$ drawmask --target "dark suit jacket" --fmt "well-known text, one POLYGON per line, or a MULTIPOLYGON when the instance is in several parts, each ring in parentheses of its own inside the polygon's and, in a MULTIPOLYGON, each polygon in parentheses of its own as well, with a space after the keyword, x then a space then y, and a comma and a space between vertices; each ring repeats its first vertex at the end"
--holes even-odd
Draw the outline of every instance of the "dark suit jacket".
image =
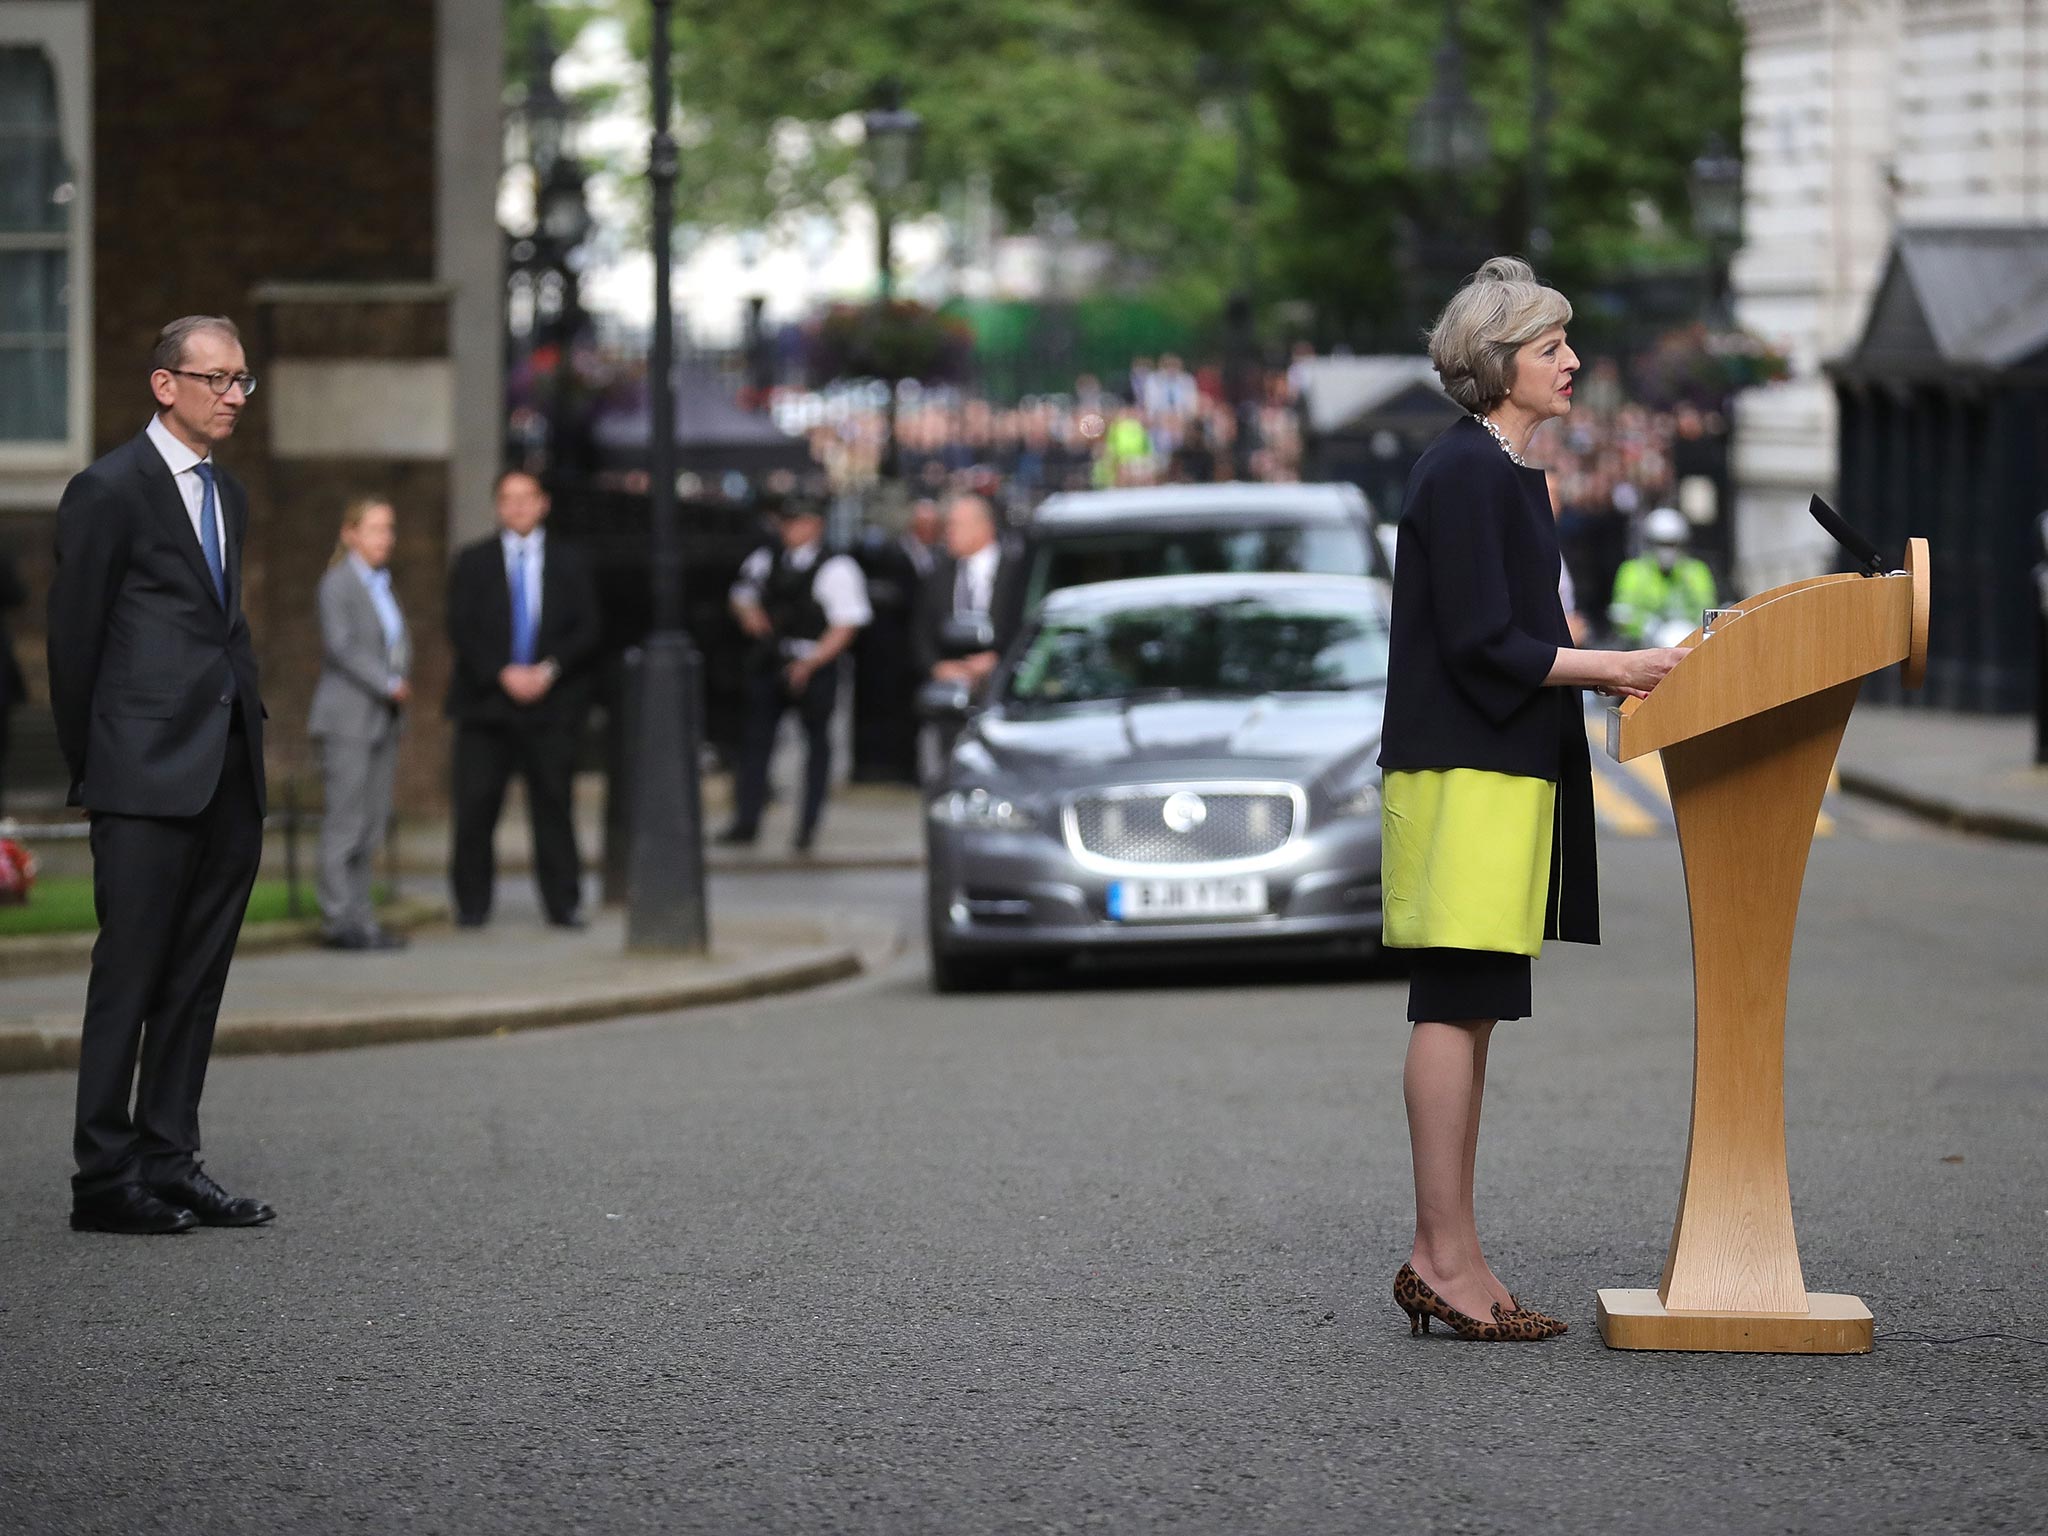
POLYGON ((1579 689, 1543 686, 1560 650, 1572 644, 1559 595, 1560 553, 1544 475, 1540 469, 1517 467, 1476 419, 1456 421, 1424 451, 1411 473, 1398 529, 1381 765, 1387 771, 1469 768, 1549 780, 1559 785, 1560 825, 1552 862, 1564 875, 1553 895, 1550 936, 1597 943, 1597 895, 1590 760, 1579 689))
MULTIPOLYGON (((926 676, 943 659, 939 635, 946 620, 952 616, 957 561, 942 551, 920 589, 915 632, 916 657, 921 675, 926 676)), ((1006 542, 1002 546, 992 587, 990 617, 995 633, 995 650, 1000 655, 1005 654, 1021 628, 1023 562, 1014 546, 1006 542)))
POLYGON ((541 607, 535 661, 553 660, 562 671, 551 691, 534 705, 517 705, 500 688, 497 675, 511 660, 511 598, 500 537, 496 534, 461 550, 450 575, 447 619, 454 660, 446 704, 447 715, 458 722, 481 725, 529 724, 579 726, 588 708, 603 633, 591 570, 579 551, 551 533, 545 540, 541 607))
POLYGON ((240 604, 249 507, 243 486, 215 466, 228 580, 226 608, 217 597, 200 545, 169 468, 146 435, 140 434, 70 479, 57 512, 55 575, 49 599, 48 662, 57 735, 72 778, 70 802, 94 811, 154 817, 194 816, 208 805, 220 780, 235 702, 240 703, 260 810, 264 797, 262 704, 250 631, 240 604))

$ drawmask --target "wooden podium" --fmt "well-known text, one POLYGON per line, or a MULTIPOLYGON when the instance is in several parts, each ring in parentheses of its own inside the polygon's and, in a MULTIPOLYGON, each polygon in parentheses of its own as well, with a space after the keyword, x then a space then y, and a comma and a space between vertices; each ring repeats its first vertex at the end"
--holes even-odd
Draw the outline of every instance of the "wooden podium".
POLYGON ((1659 750, 1675 815, 1690 909, 1695 981, 1696 1035, 1691 1130, 1679 1205, 1661 1281, 1655 1289, 1602 1289, 1597 1294, 1600 1335, 1612 1348, 1797 1353, 1864 1353, 1872 1347, 1872 1315, 1857 1297, 1807 1291, 1795 1240, 1786 1164, 1783 1097, 1784 1025, 1796 913, 1816 819, 1862 677, 1901 661, 1907 686, 1918 687, 1926 667, 1929 586, 1927 542, 1916 538, 1909 546, 1906 572, 1882 577, 1835 575, 1783 586, 1744 601, 1715 627, 1646 699, 1626 701, 1610 718, 1608 750, 1620 762, 1659 750))

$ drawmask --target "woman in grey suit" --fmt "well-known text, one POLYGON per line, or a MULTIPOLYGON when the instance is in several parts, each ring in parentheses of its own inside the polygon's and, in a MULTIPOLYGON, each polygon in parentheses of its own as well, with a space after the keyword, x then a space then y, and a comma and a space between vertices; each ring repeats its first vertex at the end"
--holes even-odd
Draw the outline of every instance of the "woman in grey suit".
POLYGON ((307 733, 319 744, 325 790, 317 884, 325 944, 337 949, 376 950, 403 947, 404 939, 377 924, 370 897, 374 855, 389 822, 403 709, 409 699, 410 640, 390 582, 389 562, 395 543, 395 511, 387 500, 365 496, 346 508, 337 548, 317 591, 324 664, 312 700, 307 733))

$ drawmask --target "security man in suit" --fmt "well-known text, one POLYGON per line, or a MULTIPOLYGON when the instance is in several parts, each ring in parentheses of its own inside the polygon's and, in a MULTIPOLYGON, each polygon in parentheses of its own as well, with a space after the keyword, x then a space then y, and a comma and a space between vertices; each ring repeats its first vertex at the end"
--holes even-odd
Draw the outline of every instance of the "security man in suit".
POLYGON ((456 724, 451 882, 458 924, 474 928, 489 920, 495 881, 494 834, 511 774, 521 773, 530 812, 535 876, 546 918, 553 927, 580 928, 581 863, 575 837, 572 798, 574 768, 602 637, 595 585, 588 565, 573 547, 548 540, 543 524, 551 504, 537 478, 515 469, 499 475, 495 508, 502 532, 461 550, 451 572, 446 619, 454 660, 446 711, 456 724))
POLYGON ((956 496, 948 506, 944 527, 945 553, 934 565, 923 586, 918 637, 920 670, 929 678, 965 682, 978 693, 1022 624, 1017 564, 1001 544, 995 513, 986 498, 972 493, 956 496), (940 634, 947 619, 976 615, 989 617, 994 633, 994 649, 964 657, 943 657, 940 634))
POLYGON ((871 526, 854 554, 866 581, 873 616, 853 647, 854 711, 851 776, 855 782, 916 782, 918 723, 913 705, 916 687, 924 678, 917 664, 917 627, 922 604, 922 588, 938 558, 942 524, 938 502, 922 497, 912 504, 906 526, 900 532, 871 526))
POLYGON ((140 434, 71 479, 59 504, 48 628, 50 691, 61 748, 72 779, 70 801, 89 812, 99 938, 94 948, 81 1038, 71 1225, 78 1230, 170 1234, 198 1226, 254 1226, 275 1218, 269 1204, 231 1195, 201 1169, 198 1111, 222 993, 261 854, 264 806, 263 707, 242 594, 248 503, 242 486, 213 462, 255 386, 234 324, 221 316, 190 316, 163 328, 148 381, 159 411, 140 434))
POLYGON ((745 690, 743 751, 735 775, 733 820, 718 840, 727 845, 749 845, 756 840, 767 797, 768 775, 779 723, 786 708, 797 709, 807 741, 805 783, 794 848, 808 852, 815 838, 830 783, 830 724, 836 701, 840 658, 872 616, 864 578, 853 558, 823 552, 824 520, 815 503, 793 499, 777 506, 779 541, 748 556, 728 594, 733 617, 755 646, 745 690))

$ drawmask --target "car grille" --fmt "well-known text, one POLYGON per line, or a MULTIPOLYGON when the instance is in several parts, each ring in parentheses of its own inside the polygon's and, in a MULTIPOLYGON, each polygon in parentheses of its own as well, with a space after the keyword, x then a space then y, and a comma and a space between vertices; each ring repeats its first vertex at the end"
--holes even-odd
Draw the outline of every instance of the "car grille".
POLYGON ((1295 836, 1299 809, 1298 791, 1287 785, 1214 787, 1194 786, 1150 786, 1140 791, 1076 796, 1065 817, 1069 848, 1094 863, 1139 866, 1225 864, 1258 859, 1284 848, 1295 836))

